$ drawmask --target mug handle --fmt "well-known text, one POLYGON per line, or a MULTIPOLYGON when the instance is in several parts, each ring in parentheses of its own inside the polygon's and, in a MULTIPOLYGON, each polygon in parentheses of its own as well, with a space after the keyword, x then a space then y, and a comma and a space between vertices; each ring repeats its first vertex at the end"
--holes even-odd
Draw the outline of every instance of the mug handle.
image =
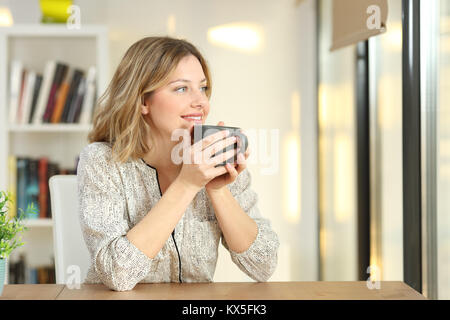
POLYGON ((241 143, 242 144, 239 152, 238 153, 244 154, 248 147, 248 140, 247 136, 243 133, 239 131, 240 132, 234 132, 234 135, 239 137, 239 140, 241 143))

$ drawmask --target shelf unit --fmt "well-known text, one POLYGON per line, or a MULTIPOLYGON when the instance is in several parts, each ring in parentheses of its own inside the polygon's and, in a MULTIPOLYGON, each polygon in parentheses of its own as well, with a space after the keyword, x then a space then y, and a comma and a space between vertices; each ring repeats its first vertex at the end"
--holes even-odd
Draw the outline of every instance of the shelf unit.
POLYGON ((53 227, 53 220, 50 218, 41 218, 39 219, 27 219, 24 221, 24 225, 29 228, 44 227, 53 227))
MULTIPOLYGON (((109 65, 108 32, 107 27, 100 25, 82 25, 81 29, 68 29, 65 24, 34 24, 32 25, 16 25, 12 27, 0 27, 0 190, 7 190, 9 181, 8 162, 8 155, 38 158, 44 156, 60 164, 61 168, 74 168, 76 157, 87 143, 87 134, 93 125, 71 124, 39 124, 16 125, 8 123, 9 103, 9 84, 11 60, 18 59, 22 61, 25 68, 43 73, 46 62, 51 59, 64 62, 70 65, 87 71, 90 66, 97 66, 97 98, 101 95, 106 88, 109 75, 108 71, 109 65)), ((29 229, 25 233, 23 239, 26 245, 13 251, 8 260, 15 261, 20 254, 24 254, 29 267, 35 267, 52 264, 53 250, 53 219, 29 219, 24 223, 29 229)), ((5 280, 8 284, 8 272, 5 280)))
POLYGON ((10 133, 33 132, 76 132, 85 133, 91 131, 92 125, 68 124, 43 124, 41 125, 10 125, 8 129, 10 133))

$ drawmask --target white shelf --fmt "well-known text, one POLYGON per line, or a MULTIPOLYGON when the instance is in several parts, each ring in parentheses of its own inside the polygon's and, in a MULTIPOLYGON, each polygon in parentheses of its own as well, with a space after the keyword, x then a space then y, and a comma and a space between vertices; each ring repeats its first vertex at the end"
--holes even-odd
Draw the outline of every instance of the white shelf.
POLYGON ((24 224, 25 226, 30 228, 39 227, 53 227, 53 220, 50 218, 39 218, 35 219, 26 219, 24 220, 24 224))
POLYGON ((40 124, 38 125, 30 124, 28 125, 9 125, 8 130, 10 132, 80 132, 84 133, 90 131, 93 125, 87 124, 40 124))
POLYGON ((80 29, 68 29, 65 24, 22 24, 20 25, 16 25, 13 27, 0 27, 0 31, 8 34, 12 36, 21 36, 28 37, 26 36, 39 37, 56 37, 60 36, 69 37, 90 37, 88 36, 96 37, 98 34, 107 32, 107 28, 105 26, 97 25, 88 25, 82 24, 80 29))
MULTIPOLYGON (((106 88, 109 81, 109 63, 108 30, 106 26, 82 24, 81 29, 69 30, 65 24, 45 24, 17 25, 10 27, 0 27, 0 190, 7 190, 9 185, 9 174, 8 159, 9 155, 34 158, 46 157, 51 161, 59 164, 61 168, 73 168, 74 162, 82 149, 88 142, 86 137, 93 124, 12 124, 8 123, 9 99, 10 63, 14 60, 21 60, 26 68, 43 74, 45 65, 50 60, 65 62, 71 67, 86 70, 91 66, 95 66, 97 70, 97 86, 96 98, 100 97, 106 88)), ((53 229, 54 221, 50 218, 24 219, 24 225, 29 229, 24 234, 25 245, 19 251, 25 253, 28 265, 38 265, 50 263, 49 259, 53 254, 53 229)))

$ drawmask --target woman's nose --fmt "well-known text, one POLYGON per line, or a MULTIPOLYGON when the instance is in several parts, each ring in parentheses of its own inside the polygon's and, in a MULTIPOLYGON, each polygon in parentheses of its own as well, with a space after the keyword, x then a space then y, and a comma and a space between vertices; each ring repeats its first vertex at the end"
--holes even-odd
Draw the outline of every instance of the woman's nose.
POLYGON ((196 91, 192 98, 192 105, 195 106, 200 106, 205 107, 208 102, 208 100, 205 94, 201 90, 197 90, 199 91, 196 91))

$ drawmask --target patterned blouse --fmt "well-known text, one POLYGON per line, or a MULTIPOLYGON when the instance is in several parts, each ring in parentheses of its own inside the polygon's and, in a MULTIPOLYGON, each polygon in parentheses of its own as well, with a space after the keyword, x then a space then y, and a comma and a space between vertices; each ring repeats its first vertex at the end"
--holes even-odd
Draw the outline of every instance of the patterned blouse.
POLYGON ((80 155, 77 172, 80 221, 84 239, 91 256, 91 264, 84 283, 102 283, 113 290, 122 291, 133 289, 137 283, 182 282, 212 282, 217 262, 219 240, 229 252, 232 260, 243 272, 256 281, 267 281, 276 269, 279 243, 277 234, 271 229, 270 221, 262 217, 257 206, 257 195, 251 188, 251 177, 247 168, 239 174, 235 181, 227 186, 244 211, 256 222, 258 229, 257 237, 246 252, 237 253, 229 249, 217 222, 212 204, 204 187, 197 193, 159 253, 152 260, 130 242, 126 236, 127 232, 141 220, 161 198, 161 194, 157 170, 142 160, 130 160, 122 164, 112 160, 111 146, 107 143, 95 142, 85 147, 80 155))

